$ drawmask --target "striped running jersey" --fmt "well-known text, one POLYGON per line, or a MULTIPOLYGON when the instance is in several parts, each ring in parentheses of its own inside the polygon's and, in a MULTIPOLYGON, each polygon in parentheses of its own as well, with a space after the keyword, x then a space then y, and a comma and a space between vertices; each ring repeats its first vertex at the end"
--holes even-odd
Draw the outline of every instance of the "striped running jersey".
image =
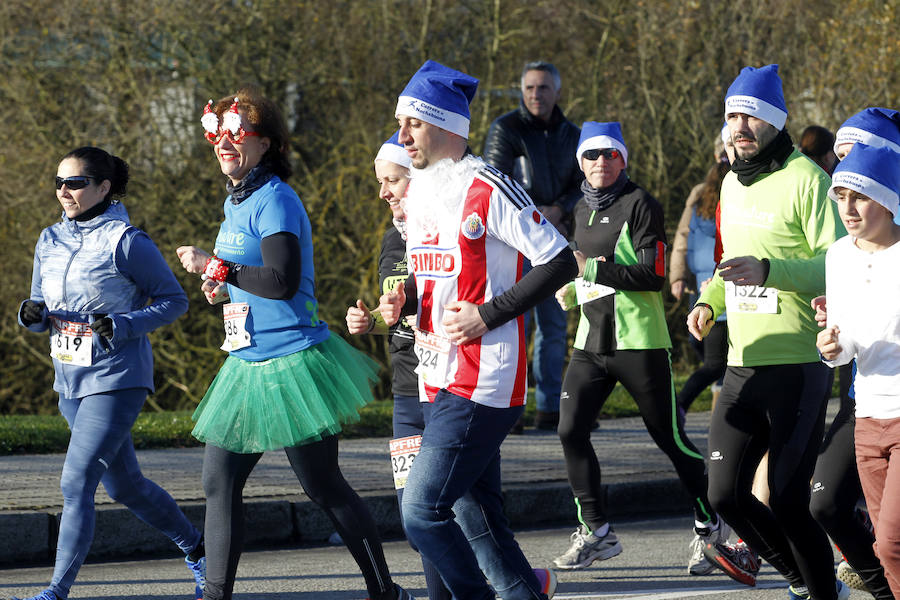
MULTIPOLYGON (((442 324, 444 308, 449 302, 466 301, 481 305, 504 293, 521 279, 524 257, 536 266, 546 263, 567 247, 567 242, 541 214, 523 189, 504 174, 475 157, 467 156, 460 161, 415 172, 407 192, 407 248, 409 272, 415 275, 418 296, 417 325, 421 331, 446 337, 442 324), (432 173, 432 169, 444 169, 442 174, 432 173)), ((436 379, 433 374, 427 385, 419 376, 420 398, 431 402, 440 388, 480 404, 495 407, 518 406, 524 404, 526 392, 526 363, 523 319, 520 315, 463 346, 450 345, 445 368, 436 379)))

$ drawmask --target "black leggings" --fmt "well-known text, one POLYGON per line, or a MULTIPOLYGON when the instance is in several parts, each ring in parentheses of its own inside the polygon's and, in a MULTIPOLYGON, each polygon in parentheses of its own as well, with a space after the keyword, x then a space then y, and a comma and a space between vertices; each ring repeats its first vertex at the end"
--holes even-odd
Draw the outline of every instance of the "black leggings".
MULTIPOLYGON (((344 479, 338 465, 338 442, 336 436, 329 436, 318 442, 284 449, 295 473, 308 497, 326 512, 359 566, 365 580, 371 600, 394 597, 394 587, 386 564, 374 521, 365 504, 344 479)), ((206 444, 202 479, 207 501, 205 521, 205 537, 207 568, 204 600, 230 600, 244 536, 244 519, 242 491, 248 477, 262 454, 239 454, 206 444)))
POLYGON ((709 497, 716 510, 749 545, 778 570, 793 585, 806 585, 816 600, 830 600, 836 597, 832 550, 826 534, 810 514, 810 482, 822 437, 829 379, 828 368, 821 363, 752 367, 727 367, 722 391, 711 418, 709 438, 709 497), (768 484, 770 491, 769 508, 750 493, 755 471, 766 450, 769 454, 768 484))
POLYGON ((607 355, 586 352, 576 349, 573 353, 566 372, 562 388, 558 433, 564 450, 569 481, 576 499, 582 523, 592 531, 607 523, 605 500, 601 487, 601 473, 598 459, 590 440, 592 427, 603 405, 619 381, 635 400, 647 429, 655 443, 670 459, 683 485, 692 498, 696 520, 703 522, 716 521, 706 497, 707 481, 703 457, 687 437, 675 408, 669 351, 665 349, 637 350, 623 350, 607 355))
POLYGON ((683 411, 687 411, 690 406, 700 393, 710 385, 723 377, 726 367, 728 343, 727 330, 727 321, 717 321, 702 342, 703 354, 703 364, 693 372, 680 391, 677 396, 677 404, 683 411))
POLYGON ((857 471, 854 442, 855 406, 853 399, 842 397, 841 407, 826 435, 816 463, 810 507, 813 516, 819 522, 863 580, 871 594, 878 600, 894 600, 882 566, 873 550, 874 536, 864 524, 856 517, 855 508, 862 495, 862 491, 857 471))

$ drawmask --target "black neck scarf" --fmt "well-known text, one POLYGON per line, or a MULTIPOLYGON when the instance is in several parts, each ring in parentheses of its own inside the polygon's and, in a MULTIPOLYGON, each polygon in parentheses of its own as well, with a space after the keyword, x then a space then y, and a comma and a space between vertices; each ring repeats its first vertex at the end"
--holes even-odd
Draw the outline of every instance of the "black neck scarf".
POLYGON ((226 189, 230 195, 230 199, 233 204, 238 205, 244 200, 270 180, 274 175, 269 165, 265 162, 261 162, 256 166, 236 185, 232 184, 230 180, 226 183, 226 189))
POLYGON ((594 211, 602 210, 608 207, 618 198, 628 181, 628 177, 624 170, 622 170, 615 182, 606 188, 595 188, 589 184, 587 180, 583 180, 581 187, 586 202, 589 208, 594 211))
POLYGON ((86 222, 100 215, 106 211, 112 203, 108 195, 101 202, 88 209, 79 215, 71 219, 78 222, 86 222))
POLYGON ((736 158, 731 166, 731 170, 735 172, 740 183, 745 186, 751 185, 757 176, 761 174, 774 172, 780 169, 793 150, 793 143, 786 129, 782 129, 778 134, 768 145, 761 149, 757 155, 747 160, 736 158))

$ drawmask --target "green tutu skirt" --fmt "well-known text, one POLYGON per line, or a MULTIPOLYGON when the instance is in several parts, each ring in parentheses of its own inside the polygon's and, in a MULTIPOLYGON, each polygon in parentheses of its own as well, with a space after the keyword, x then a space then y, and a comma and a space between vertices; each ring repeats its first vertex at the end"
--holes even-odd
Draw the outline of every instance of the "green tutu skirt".
POLYGON ((196 424, 191 434, 200 441, 237 453, 256 453, 315 442, 341 431, 341 424, 359 421, 358 410, 372 400, 371 385, 377 378, 378 364, 352 347, 338 335, 331 335, 326 341, 287 356, 256 362, 247 361, 231 356, 227 358, 192 417, 196 424))

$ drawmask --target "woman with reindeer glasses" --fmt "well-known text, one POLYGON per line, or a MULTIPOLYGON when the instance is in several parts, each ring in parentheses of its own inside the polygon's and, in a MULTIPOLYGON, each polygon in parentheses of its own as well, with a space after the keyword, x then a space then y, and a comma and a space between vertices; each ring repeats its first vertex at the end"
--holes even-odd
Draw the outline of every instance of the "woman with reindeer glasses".
POLYGON ((371 600, 407 599, 410 595, 392 582, 373 520, 364 503, 343 478, 338 463, 338 434, 343 423, 358 420, 358 409, 372 400, 370 385, 376 378, 377 365, 329 331, 327 324, 319 319, 315 294, 311 226, 303 204, 293 189, 284 182, 291 174, 286 123, 276 105, 251 87, 209 104, 200 119, 226 182, 225 216, 211 254, 191 245, 176 249, 185 270, 203 275, 202 289, 210 305, 228 299, 224 307, 225 341, 222 348, 230 353, 194 414, 194 436, 206 443, 202 481, 207 499, 205 529, 208 563, 204 600, 231 599, 243 537, 242 488, 264 451, 283 449, 307 495, 325 510, 359 566, 371 600))
POLYGON ((141 475, 130 432, 148 393, 153 391, 153 357, 147 333, 173 321, 187 310, 187 297, 158 250, 146 233, 130 225, 128 214, 119 199, 124 196, 129 176, 126 162, 96 147, 81 147, 66 154, 59 164, 56 177, 56 196, 64 211, 60 221, 42 231, 35 250, 31 294, 18 311, 19 323, 34 332, 50 331, 50 351, 55 371, 54 390, 59 393, 59 408, 71 428, 71 435, 60 480, 64 501, 59 530, 55 567, 50 586, 29 600, 65 600, 92 543, 95 521, 94 495, 101 481, 110 497, 128 507, 136 516, 166 534, 186 554, 186 562, 195 577, 195 599, 202 593, 205 561, 201 534, 187 519, 168 493, 141 475))

